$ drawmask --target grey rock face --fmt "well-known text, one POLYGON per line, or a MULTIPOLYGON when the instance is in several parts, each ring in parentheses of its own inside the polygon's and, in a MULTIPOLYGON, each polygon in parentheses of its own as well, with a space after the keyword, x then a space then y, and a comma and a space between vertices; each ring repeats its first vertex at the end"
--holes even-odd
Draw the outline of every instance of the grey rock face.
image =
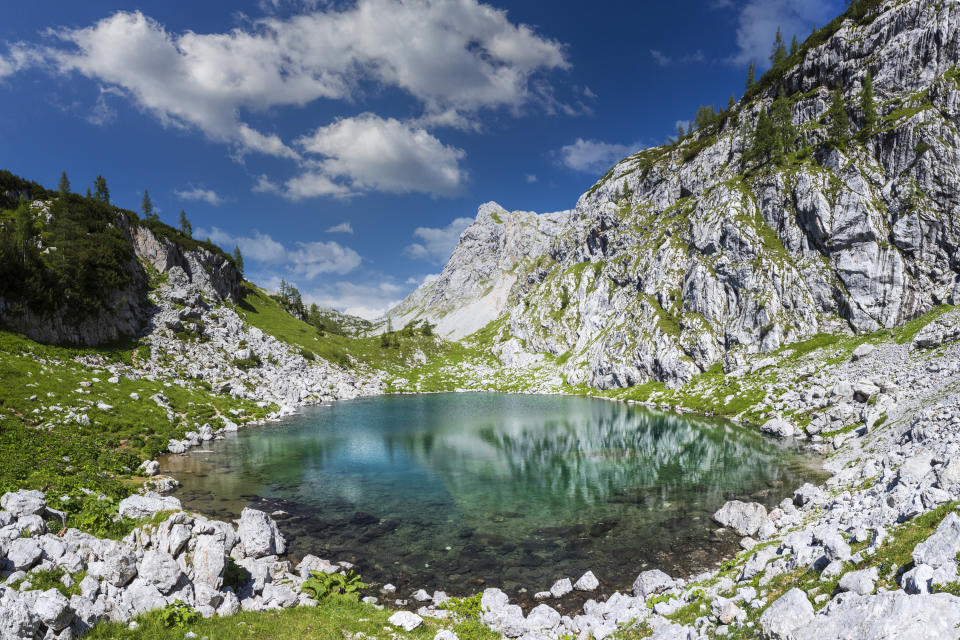
POLYGON ((955 513, 951 512, 942 521, 935 532, 923 542, 917 544, 912 555, 916 565, 925 564, 935 569, 943 567, 949 567, 955 570, 957 563, 956 558, 960 548, 960 517, 955 513))
POLYGON ((743 536, 753 536, 758 532, 761 526, 767 519, 767 512, 765 507, 758 503, 747 503, 737 500, 726 502, 713 516, 713 519, 721 525, 732 528, 743 536))
POLYGON ((872 568, 850 572, 842 576, 838 584, 838 588, 842 591, 847 591, 855 593, 859 595, 868 595, 873 593, 875 583, 878 579, 878 572, 876 567, 870 567, 872 568))
POLYGON ((960 622, 960 598, 947 594, 921 595, 907 595, 901 592, 892 592, 870 596, 851 595, 834 599, 821 613, 806 620, 803 626, 795 629, 792 637, 796 640, 821 640, 828 638, 839 640, 911 640, 918 637, 931 638, 957 638, 957 626, 960 622))
POLYGON ((674 587, 675 582, 669 575, 657 569, 642 572, 633 583, 632 590, 634 596, 645 599, 651 596, 668 590, 674 587))
POLYGON ((34 612, 47 627, 58 633, 69 626, 75 615, 70 607, 70 601, 56 589, 51 589, 40 594, 34 604, 34 612))
POLYGON ((391 616, 388 620, 390 624, 398 627, 408 632, 420 627, 423 623, 423 619, 419 616, 411 612, 405 611, 399 611, 391 616))
POLYGON ((147 582, 156 586, 163 595, 171 591, 181 578, 182 572, 175 558, 169 554, 159 550, 147 550, 138 566, 138 575, 147 582))
POLYGON ((43 492, 32 490, 19 490, 21 491, 5 493, 0 499, 0 508, 7 512, 15 519, 26 516, 37 515, 43 515, 46 508, 46 501, 43 492))
MULTIPOLYGON (((952 3, 931 4, 913 1, 894 6, 874 20, 849 21, 750 104, 740 104, 718 130, 701 130, 678 145, 647 149, 622 160, 578 200, 575 210, 550 221, 507 213, 496 205, 483 205, 438 280, 424 285, 389 314, 396 325, 417 316, 441 323, 443 335, 460 337, 505 314, 508 337, 522 341, 528 353, 568 354, 563 372, 569 383, 614 388, 658 380, 677 385, 719 362, 735 360, 738 354, 767 352, 818 332, 864 332, 895 326, 957 295, 960 267, 954 258, 960 239, 956 202, 960 201, 960 135, 954 127, 960 88, 943 74, 956 65, 960 22, 952 3), (793 96, 792 119, 815 149, 808 163, 752 173, 747 144, 760 111, 769 109, 780 85, 793 96), (821 144, 827 137, 824 117, 832 88, 840 86, 848 103, 854 105, 867 72, 872 73, 880 115, 892 117, 886 126, 842 152, 821 144), (896 114, 895 105, 909 103, 918 109, 896 114), (931 149, 918 155, 919 143, 931 149)), ((918 335, 918 346, 934 345, 960 332, 945 327, 918 335)))
POLYGON ((760 625, 767 639, 774 640, 793 640, 798 637, 796 631, 804 628, 814 619, 814 610, 806 595, 802 590, 795 588, 789 591, 771 604, 761 617, 760 625))
POLYGON ((133 495, 122 500, 119 506, 119 513, 123 516, 135 519, 151 518, 158 513, 165 511, 180 511, 182 507, 179 499, 171 496, 162 496, 154 494, 146 495, 133 495))
POLYGON ((251 557, 256 558, 285 553, 286 543, 276 524, 268 514, 254 509, 245 508, 241 514, 238 530, 239 539, 243 545, 245 553, 251 557))

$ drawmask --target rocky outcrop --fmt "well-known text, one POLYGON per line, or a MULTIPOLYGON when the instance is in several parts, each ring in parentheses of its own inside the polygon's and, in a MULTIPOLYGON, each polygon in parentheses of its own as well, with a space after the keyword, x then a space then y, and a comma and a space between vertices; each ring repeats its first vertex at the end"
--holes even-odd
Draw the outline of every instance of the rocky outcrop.
POLYGON ((461 235, 457 246, 447 264, 439 276, 424 283, 402 303, 388 312, 387 316, 397 329, 414 320, 425 320, 437 325, 437 333, 450 339, 460 339, 482 328, 505 313, 511 292, 523 267, 527 269, 548 252, 553 241, 567 226, 571 216, 569 211, 541 215, 521 211, 509 212, 496 203, 489 202, 480 206, 476 220, 461 235))
POLYGON ((768 351, 819 332, 865 332, 897 325, 938 304, 958 299, 960 269, 954 257, 960 242, 960 154, 956 123, 960 108, 960 91, 954 70, 960 59, 960 3, 912 0, 885 3, 862 19, 850 19, 761 94, 735 106, 719 126, 696 133, 677 145, 651 148, 623 160, 579 199, 574 212, 563 215, 563 225, 515 227, 528 241, 501 242, 485 208, 465 235, 439 280, 423 286, 390 315, 395 318, 430 317, 441 321, 444 335, 458 337, 477 329, 479 321, 506 314, 508 333, 528 350, 563 357, 566 380, 606 389, 657 380, 677 384, 721 361, 734 368, 742 354, 768 351), (782 167, 758 165, 745 155, 759 113, 769 108, 781 85, 792 98, 792 118, 808 148, 782 167), (863 124, 857 101, 866 72, 872 73, 881 123, 840 150, 824 144, 830 90, 841 87, 856 131, 863 124), (508 277, 491 278, 490 265, 503 263, 516 271, 508 277), (489 308, 486 316, 473 312, 481 299, 489 308))
MULTIPOLYGON (((231 524, 179 511, 179 503, 143 504, 125 514, 141 518, 172 510, 168 517, 158 524, 143 525, 121 541, 103 540, 70 528, 58 536, 48 532, 42 521, 39 529, 32 528, 34 512, 45 508, 45 497, 39 492, 22 491, 3 495, 2 502, 9 523, 0 528, 0 640, 38 640, 42 638, 78 638, 100 621, 125 621, 137 615, 179 601, 195 608, 203 617, 316 604, 299 590, 304 578, 293 573, 290 562, 281 557, 285 547, 272 519, 264 513, 246 509, 238 531, 231 524), (66 598, 56 588, 44 591, 32 589, 31 580, 37 570, 63 574, 66 587, 86 572, 79 585, 81 594, 66 598), (270 544, 264 548, 259 545, 261 529, 267 531, 270 544), (227 568, 230 561, 243 568, 228 575, 227 568), (257 522, 252 532, 247 521, 257 522)), ((340 566, 326 563, 314 570, 343 571, 340 566)))
POLYGON ((172 268, 177 267, 185 274, 187 278, 208 300, 238 302, 240 294, 241 277, 234 264, 221 253, 216 253, 200 245, 188 250, 176 242, 155 233, 145 225, 135 225, 129 231, 128 235, 138 258, 162 274, 168 273, 172 268))

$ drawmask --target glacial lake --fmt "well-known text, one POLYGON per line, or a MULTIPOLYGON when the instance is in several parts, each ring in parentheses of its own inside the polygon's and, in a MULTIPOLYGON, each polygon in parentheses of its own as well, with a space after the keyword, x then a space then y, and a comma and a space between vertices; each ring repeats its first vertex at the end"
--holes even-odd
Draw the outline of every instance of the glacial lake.
POLYGON ((246 429, 181 456, 167 456, 161 466, 184 485, 176 494, 188 509, 225 519, 235 519, 244 506, 289 513, 278 521, 295 560, 309 552, 331 560, 354 562, 367 582, 396 584, 405 598, 411 588, 444 589, 453 596, 473 593, 483 586, 497 586, 514 593, 525 586, 528 597, 562 577, 576 578, 592 569, 606 590, 627 589, 640 571, 657 567, 677 576, 711 568, 721 556, 735 551, 739 537, 711 522, 711 514, 729 499, 753 500, 772 507, 806 481, 822 479, 817 460, 799 453, 795 448, 724 421, 661 412, 620 403, 576 397, 467 393, 368 398, 311 408, 280 423, 246 429))

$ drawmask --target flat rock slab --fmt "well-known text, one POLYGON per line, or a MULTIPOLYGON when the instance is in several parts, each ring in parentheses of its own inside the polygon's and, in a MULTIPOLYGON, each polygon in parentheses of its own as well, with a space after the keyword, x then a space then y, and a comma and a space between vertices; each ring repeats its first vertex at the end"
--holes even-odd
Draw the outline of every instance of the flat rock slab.
POLYGON ((853 595, 840 595, 811 620, 806 621, 804 625, 794 630, 790 637, 796 640, 879 640, 954 639, 960 637, 960 598, 946 593, 919 595, 908 595, 902 592, 892 592, 871 596, 853 595))

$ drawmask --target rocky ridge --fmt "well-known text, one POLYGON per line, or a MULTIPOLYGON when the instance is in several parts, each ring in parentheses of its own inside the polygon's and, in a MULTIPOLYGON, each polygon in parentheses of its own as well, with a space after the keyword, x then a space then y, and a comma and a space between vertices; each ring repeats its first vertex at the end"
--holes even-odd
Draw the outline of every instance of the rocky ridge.
MULTIPOLYGON (((820 332, 866 332, 898 325, 937 305, 955 299, 960 276, 953 256, 958 246, 956 211, 960 202, 956 122, 960 91, 954 70, 960 59, 960 5, 952 1, 885 2, 859 20, 849 18, 821 44, 806 51, 803 60, 757 96, 737 104, 717 126, 704 128, 675 145, 648 149, 623 160, 581 197, 564 224, 518 228, 530 241, 476 242, 477 238, 500 237, 499 227, 485 209, 466 232, 439 280, 424 285, 389 315, 396 319, 449 317, 451 300, 465 309, 487 294, 483 286, 461 287, 460 282, 487 283, 490 264, 516 265, 515 276, 489 283, 499 292, 495 309, 506 314, 509 332, 529 352, 562 357, 566 382, 607 389, 659 380, 678 385, 726 358, 772 350, 820 332), (759 165, 746 153, 759 112, 769 109, 781 85, 790 97, 792 118, 806 146, 783 166, 759 165), (871 72, 881 122, 840 150, 825 144, 830 89, 842 88, 856 130, 863 124, 857 101, 866 72, 871 72)), ((479 326, 444 327, 446 335, 462 335, 479 326)))

